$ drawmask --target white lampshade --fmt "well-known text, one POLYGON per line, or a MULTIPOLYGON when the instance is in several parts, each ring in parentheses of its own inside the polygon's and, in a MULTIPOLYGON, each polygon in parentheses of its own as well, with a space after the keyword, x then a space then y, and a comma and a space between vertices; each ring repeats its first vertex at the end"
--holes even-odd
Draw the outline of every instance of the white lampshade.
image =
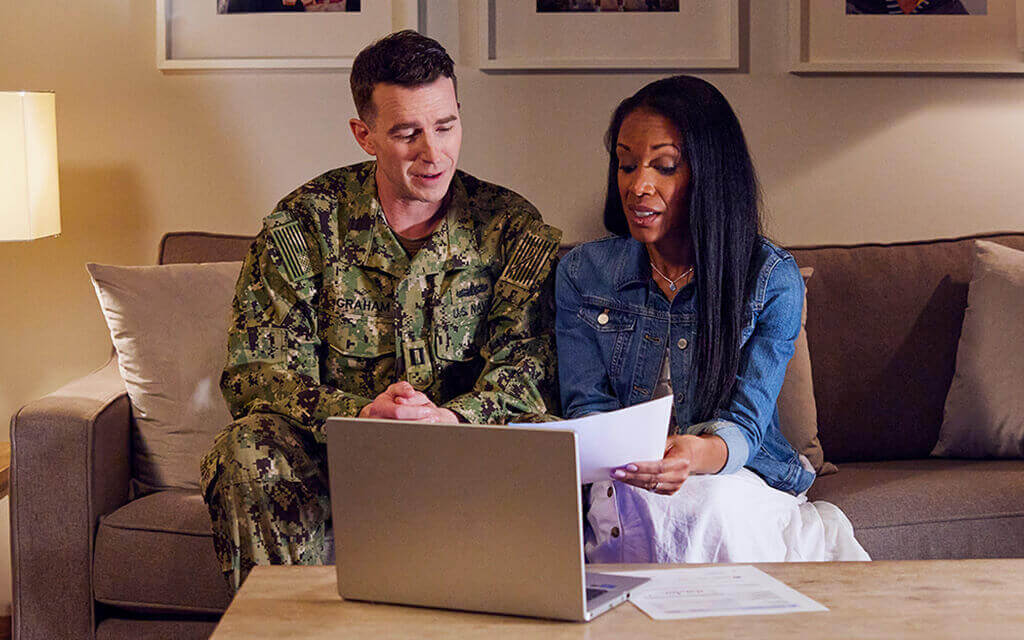
POLYGON ((56 131, 55 95, 48 92, 0 92, 0 241, 23 241, 57 235, 61 232, 56 131))

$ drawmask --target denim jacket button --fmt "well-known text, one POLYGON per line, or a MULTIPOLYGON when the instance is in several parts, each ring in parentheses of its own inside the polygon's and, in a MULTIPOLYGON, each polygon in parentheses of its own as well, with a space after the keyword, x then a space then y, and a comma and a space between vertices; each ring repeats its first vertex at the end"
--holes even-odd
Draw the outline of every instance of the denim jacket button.
POLYGON ((678 349, 683 350, 687 348, 688 342, 685 338, 680 338, 677 343, 678 349))
POLYGON ((607 309, 603 312, 597 316, 597 322, 601 325, 606 325, 609 321, 609 317, 607 314, 607 309))

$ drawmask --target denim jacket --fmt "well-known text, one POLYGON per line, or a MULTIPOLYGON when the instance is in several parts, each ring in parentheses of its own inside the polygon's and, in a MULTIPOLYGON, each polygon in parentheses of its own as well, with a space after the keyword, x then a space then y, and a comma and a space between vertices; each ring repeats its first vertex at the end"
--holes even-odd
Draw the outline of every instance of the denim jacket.
POLYGON ((762 238, 755 262, 758 273, 756 285, 745 305, 737 379, 730 401, 708 421, 694 423, 696 383, 692 367, 697 328, 696 286, 692 283, 682 288, 671 303, 652 280, 646 247, 631 238, 611 237, 576 246, 559 264, 556 277, 557 345, 563 413, 568 418, 617 409, 652 399, 668 344, 674 410, 679 432, 691 434, 712 433, 721 437, 728 446, 728 459, 720 473, 732 473, 745 466, 762 476, 771 487, 796 494, 808 489, 816 475, 802 467, 797 454, 780 430, 776 402, 800 327, 804 285, 793 256, 762 238))

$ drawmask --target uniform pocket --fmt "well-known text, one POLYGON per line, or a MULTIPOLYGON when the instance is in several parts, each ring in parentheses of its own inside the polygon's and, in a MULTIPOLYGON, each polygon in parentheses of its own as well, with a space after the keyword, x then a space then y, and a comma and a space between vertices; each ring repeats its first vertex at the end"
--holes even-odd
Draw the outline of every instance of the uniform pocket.
POLYGON ((486 317, 487 300, 478 300, 471 304, 442 310, 436 310, 434 321, 434 334, 435 352, 439 358, 452 361, 465 361, 476 357, 479 352, 479 346, 482 341, 481 329, 486 317))
POLYGON ((434 350, 439 358, 451 361, 467 361, 476 357, 485 338, 484 333, 492 296, 492 283, 487 276, 479 273, 473 274, 468 273, 453 280, 444 299, 445 303, 434 308, 433 315, 434 350))
POLYGON ((386 356, 394 357, 396 347, 393 316, 347 314, 339 316, 325 329, 324 336, 328 349, 327 362, 334 365, 333 369, 364 370, 373 367, 376 362, 386 356))

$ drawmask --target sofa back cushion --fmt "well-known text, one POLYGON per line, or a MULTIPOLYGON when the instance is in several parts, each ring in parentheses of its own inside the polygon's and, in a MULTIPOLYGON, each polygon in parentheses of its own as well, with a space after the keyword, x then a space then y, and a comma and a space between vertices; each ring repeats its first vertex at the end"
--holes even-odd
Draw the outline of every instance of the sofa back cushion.
POLYGON ((158 264, 198 263, 217 262, 243 261, 256 236, 233 235, 198 232, 172 232, 166 234, 161 240, 158 259, 158 264))
POLYGON ((215 263, 128 267, 87 264, 116 351, 118 366, 132 404, 133 428, 132 494, 172 488, 196 489, 199 485, 199 459, 212 447, 214 436, 232 420, 218 383, 226 360, 227 336, 233 293, 241 262, 219 262, 215 263))
MULTIPOLYGON (((799 247, 789 249, 801 267, 814 267, 814 277, 808 281, 808 311, 807 328, 821 444, 833 462, 926 458, 937 440, 946 396, 954 372, 956 353, 972 270, 973 238, 878 245, 799 247)), ((1024 233, 975 236, 1016 248, 1024 248, 1024 233)))
MULTIPOLYGON (((807 330, 821 445, 833 462, 926 458, 937 441, 945 400, 955 368, 955 358, 972 270, 974 238, 985 239, 1024 250, 1024 233, 978 235, 960 239, 885 244, 837 245, 789 248, 801 267, 814 267, 814 276, 807 282, 807 330)), ((184 232, 168 234, 161 244, 160 263, 242 260, 253 237, 184 232)))

